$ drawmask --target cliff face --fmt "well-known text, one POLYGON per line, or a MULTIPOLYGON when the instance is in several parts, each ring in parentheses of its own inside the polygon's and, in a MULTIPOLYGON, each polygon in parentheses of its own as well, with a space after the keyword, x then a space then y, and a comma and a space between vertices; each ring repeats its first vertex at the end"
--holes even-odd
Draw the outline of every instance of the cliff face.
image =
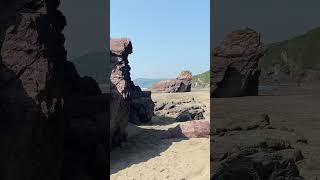
POLYGON ((266 51, 264 56, 260 59, 259 66, 261 69, 261 75, 260 79, 261 83, 274 85, 280 84, 284 84, 291 83, 300 85, 309 84, 313 84, 320 81, 320 55, 318 51, 320 47, 320 28, 316 28, 302 35, 294 37, 284 41, 277 43, 272 44, 265 47, 266 51))
POLYGON ((223 41, 220 46, 213 51, 211 62, 211 97, 231 97, 238 96, 257 95, 259 82, 260 71, 258 68, 259 57, 263 56, 263 50, 262 45, 259 34, 253 30, 249 29, 244 29, 246 30, 241 30, 230 33, 223 41))
POLYGON ((44 1, 36 0, 18 0, 14 1, 0 1, 0 8, 0 108, 1 117, 0 122, 0 142, 1 146, 0 155, 0 180, 18 180, 22 179, 45 180, 102 179, 107 177, 106 173, 107 167, 107 153, 106 148, 107 140, 107 120, 109 116, 109 99, 107 95, 101 93, 97 83, 90 77, 80 77, 74 66, 71 62, 66 61, 66 52, 64 48, 64 37, 61 32, 66 24, 65 17, 57 10, 60 0, 48 0, 44 1))
POLYGON ((57 10, 59 4, 59 0, 37 1, 1 1, 0 6, 1 10, 0 29, 0 111, 1 112, 0 129, 1 134, 0 139, 1 148, 0 157, 0 179, 6 180, 23 179, 55 180, 59 178, 63 155, 62 151, 63 141, 63 121, 61 115, 63 104, 62 94, 63 70, 63 63, 66 58, 66 52, 63 46, 64 41, 64 37, 61 32, 66 23, 65 19, 61 13, 57 10))

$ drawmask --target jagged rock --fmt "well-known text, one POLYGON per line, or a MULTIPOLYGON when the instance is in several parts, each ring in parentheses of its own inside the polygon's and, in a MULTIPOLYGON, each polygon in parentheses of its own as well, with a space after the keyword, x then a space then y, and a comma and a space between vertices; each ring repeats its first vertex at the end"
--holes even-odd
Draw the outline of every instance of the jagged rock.
POLYGON ((242 121, 235 125, 239 128, 228 127, 222 126, 218 128, 214 127, 211 136, 211 148, 216 150, 212 151, 210 156, 211 166, 211 179, 218 179, 222 180, 227 179, 301 179, 296 163, 304 158, 300 150, 294 148, 300 136, 290 131, 286 131, 270 127, 270 118, 267 114, 262 114, 261 117, 254 118, 253 120, 248 122, 242 121))
POLYGON ((168 80, 164 80, 159 82, 155 84, 151 87, 151 91, 158 92, 174 93, 177 92, 189 92, 191 91, 191 87, 192 75, 190 71, 182 71, 178 76, 176 79, 168 80))
POLYGON ((258 69, 258 65, 259 59, 263 54, 263 49, 259 34, 253 30, 249 29, 245 29, 232 32, 224 39, 220 46, 213 51, 213 56, 211 62, 211 97, 232 97, 239 96, 258 95, 258 90, 260 70, 258 69))
POLYGON ((179 114, 176 119, 177 122, 181 122, 190 121, 192 120, 192 115, 191 114, 187 112, 182 112, 184 113, 179 114))
POLYGON ((0 153, 0 180, 7 180, 23 179, 44 180, 56 180, 60 179, 60 173, 63 157, 63 137, 64 124, 62 116, 62 112, 63 102, 62 98, 63 88, 63 64, 66 57, 66 52, 63 46, 64 42, 64 37, 61 32, 66 23, 64 16, 57 9, 59 4, 59 0, 41 1, 0 1, 0 110, 1 114, 0 127, 1 134, 0 139, 1 148, 0 153))
POLYGON ((69 61, 65 61, 64 66, 65 71, 64 76, 64 91, 65 97, 74 96, 92 96, 96 95, 98 96, 102 94, 102 93, 97 82, 92 78, 87 76, 83 77, 80 77, 80 76, 76 69, 74 64, 73 63, 69 61))
POLYGON ((181 113, 176 117, 176 121, 179 122, 181 122, 193 120, 199 120, 204 119, 203 112, 198 110, 187 110, 189 111, 185 111, 181 113))
POLYGON ((110 125, 110 140, 111 146, 119 144, 126 139, 126 129, 129 118, 129 115, 131 103, 131 90, 132 92, 130 73, 130 67, 128 64, 128 55, 132 53, 132 45, 130 40, 126 38, 122 38, 120 39, 111 39, 110 44, 110 50, 111 60, 110 65, 111 73, 110 78, 111 84, 110 88, 111 96, 111 104, 110 110, 111 114, 110 125))
POLYGON ((196 102, 192 97, 191 99, 187 99, 178 101, 176 102, 172 101, 166 102, 156 102, 155 105, 154 110, 154 114, 157 116, 174 118, 179 122, 194 120, 199 120, 204 119, 204 114, 205 110, 203 109, 204 105, 200 104, 202 103, 196 102))
POLYGON ((136 124, 146 123, 150 121, 151 121, 152 118, 154 114, 153 109, 154 111, 154 106, 155 106, 151 98, 151 92, 149 91, 141 91, 141 89, 137 88, 132 93, 132 101, 131 105, 129 122, 136 124))

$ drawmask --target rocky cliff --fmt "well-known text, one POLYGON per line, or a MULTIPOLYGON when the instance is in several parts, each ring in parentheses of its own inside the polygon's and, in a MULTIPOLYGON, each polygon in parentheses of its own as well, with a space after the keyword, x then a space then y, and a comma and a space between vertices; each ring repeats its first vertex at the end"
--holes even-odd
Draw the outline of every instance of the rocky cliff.
POLYGON ((211 62, 211 97, 232 97, 237 96, 258 95, 258 90, 260 70, 258 68, 259 57, 263 56, 263 51, 262 44, 260 41, 260 35, 253 30, 249 29, 245 29, 232 32, 224 39, 220 46, 216 48, 213 52, 211 62))
POLYGON ((319 82, 320 78, 320 54, 318 51, 320 47, 320 28, 315 28, 302 35, 297 36, 281 42, 277 43, 271 44, 265 47, 266 49, 265 55, 260 59, 259 66, 261 69, 261 75, 260 79, 263 84, 279 84, 288 83, 305 84, 310 83, 319 82))
POLYGON ((14 1, 0 1, 0 12, 1 16, 0 23, 0 102, 1 121, 0 130, 1 134, 0 139, 1 148, 0 157, 0 179, 4 180, 27 179, 41 180, 45 179, 50 180, 59 180, 63 157, 63 135, 64 125, 62 116, 63 100, 63 65, 66 58, 66 52, 63 46, 64 41, 64 37, 61 32, 66 24, 65 18, 57 9, 59 0, 37 1, 16 0, 14 1))
POLYGON ((203 73, 199 74, 198 74, 192 77, 192 88, 210 88, 210 72, 209 70, 203 73))
POLYGON ((0 95, 0 110, 1 114, 0 125, 1 134, 0 139, 1 148, 0 153, 0 180, 15 180, 24 179, 45 180, 101 179, 106 178, 107 161, 106 156, 106 125, 108 114, 108 98, 102 94, 96 82, 90 77, 80 78, 73 64, 66 60, 66 52, 64 48, 64 37, 61 32, 66 24, 66 18, 57 10, 60 0, 48 0, 44 1, 36 0, 16 0, 14 1, 0 1, 0 8, 0 95))

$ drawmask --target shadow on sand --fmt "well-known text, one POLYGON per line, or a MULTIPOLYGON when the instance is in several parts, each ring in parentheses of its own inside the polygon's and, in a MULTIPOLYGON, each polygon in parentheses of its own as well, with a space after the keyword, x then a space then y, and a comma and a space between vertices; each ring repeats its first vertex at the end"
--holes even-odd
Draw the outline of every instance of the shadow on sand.
MULTIPOLYGON (((118 147, 114 148, 110 154, 110 175, 117 173, 117 172, 136 164, 147 161, 151 159, 161 155, 161 153, 167 150, 173 143, 188 139, 187 137, 175 138, 170 138, 168 130, 143 128, 138 126, 133 125, 129 131, 134 131, 133 135, 129 136, 126 143, 123 144, 122 147, 118 147)), ((147 127, 154 126, 162 126, 169 125, 175 123, 174 118, 165 117, 161 117, 155 116, 152 123, 142 125, 147 127)))

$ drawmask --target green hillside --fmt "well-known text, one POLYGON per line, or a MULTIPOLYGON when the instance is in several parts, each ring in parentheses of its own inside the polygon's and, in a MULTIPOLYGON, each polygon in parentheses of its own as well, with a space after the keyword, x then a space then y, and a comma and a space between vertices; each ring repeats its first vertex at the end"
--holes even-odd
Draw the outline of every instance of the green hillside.
POLYGON ((193 76, 192 81, 192 85, 195 87, 208 87, 210 83, 210 73, 211 72, 207 71, 206 72, 193 76))
POLYGON ((268 74, 276 73, 273 71, 279 71, 281 75, 286 75, 290 78, 298 78, 299 74, 303 74, 306 70, 313 70, 317 71, 320 70, 320 28, 316 28, 304 34, 285 41, 268 46, 265 53, 265 56, 260 59, 259 67, 261 68, 263 77, 268 74), (275 70, 278 69, 274 66, 278 66, 279 70, 275 70))

